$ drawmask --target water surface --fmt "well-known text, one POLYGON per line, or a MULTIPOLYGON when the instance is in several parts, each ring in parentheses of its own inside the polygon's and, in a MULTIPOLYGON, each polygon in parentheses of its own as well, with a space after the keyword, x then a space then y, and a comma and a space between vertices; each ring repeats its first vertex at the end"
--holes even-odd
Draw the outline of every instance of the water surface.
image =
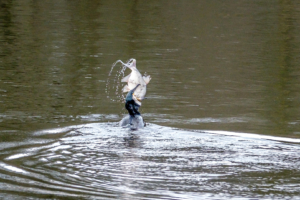
POLYGON ((131 131, 118 127, 116 123, 92 123, 87 124, 33 132, 28 139, 18 143, 3 143, 0 152, 2 160, 0 164, 1 189, 0 194, 3 198, 33 197, 42 198, 67 198, 100 199, 242 199, 297 199, 300 194, 300 182, 299 139, 292 139, 287 143, 283 143, 284 138, 270 137, 262 139, 253 134, 206 131, 189 131, 149 124, 145 129, 138 131, 131 131))
POLYGON ((207 198, 225 199, 230 198, 290 199, 299 197, 298 183, 299 171, 298 140, 300 136, 300 67, 300 4, 296 1, 271 1, 267 0, 243 1, 153 1, 149 2, 137 1, 15 1, 0 1, 0 114, 1 158, 0 173, 1 183, 0 196, 8 198, 39 198, 80 197, 89 199, 110 197, 123 199, 168 198, 188 199, 207 198), (122 66, 115 66, 112 76, 108 77, 112 64, 119 59, 125 61, 135 57, 139 70, 152 76, 141 111, 145 120, 153 127, 147 132, 138 136, 136 147, 125 139, 132 136, 125 130, 114 127, 113 123, 119 121, 126 112, 120 91, 122 86, 115 77, 122 66), (63 128, 53 134, 44 133, 55 128, 63 128), (163 127, 167 128, 165 134, 157 132, 163 127), (80 126, 92 127, 90 133, 80 126), (179 132, 174 131, 173 127, 179 128, 179 132), (43 134, 36 135, 37 130, 43 134))

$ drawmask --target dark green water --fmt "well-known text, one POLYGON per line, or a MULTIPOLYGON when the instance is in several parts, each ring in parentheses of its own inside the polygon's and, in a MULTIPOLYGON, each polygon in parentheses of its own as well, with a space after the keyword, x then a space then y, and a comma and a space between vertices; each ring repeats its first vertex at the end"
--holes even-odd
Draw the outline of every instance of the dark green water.
MULTIPOLYGON (((173 1, 169 0, 159 1, 41 1, 27 0, 23 1, 3 0, 0 4, 0 105, 0 177, 4 190, 0 189, 0 197, 16 199, 31 198, 58 198, 62 197, 95 199, 108 197, 121 199, 172 198, 184 199, 213 198, 219 199, 236 198, 295 199, 300 198, 299 183, 299 171, 299 167, 300 109, 300 2, 287 0, 275 1, 269 0, 241 1, 173 1), (151 75, 152 79, 147 88, 147 98, 140 110, 147 123, 197 131, 196 144, 181 136, 174 140, 171 135, 162 136, 164 141, 175 141, 161 158, 160 152, 166 149, 146 135, 140 145, 131 147, 128 143, 117 150, 133 153, 137 163, 144 163, 141 168, 144 174, 140 180, 135 173, 131 174, 128 188, 116 188, 125 181, 113 178, 121 171, 128 168, 131 159, 121 156, 109 147, 121 143, 128 132, 117 129, 110 134, 106 122, 118 122, 126 112, 120 96, 121 85, 115 76, 121 68, 120 64, 114 68, 112 76, 108 76, 113 63, 120 59, 125 61, 131 58, 137 59, 137 66, 141 73, 151 75), (73 180, 65 177, 80 168, 78 159, 63 156, 64 152, 55 150, 61 144, 71 148, 72 155, 82 152, 78 146, 86 150, 83 157, 101 154, 107 161, 119 164, 125 168, 108 167, 99 175, 103 163, 96 163, 92 173, 80 174, 73 180), (96 128, 92 126, 92 145, 97 146, 97 141, 112 141, 90 151, 83 145, 91 145, 75 138, 73 126, 99 124, 99 137, 96 128), (201 130, 216 130, 241 133, 243 139, 237 140, 227 135, 229 143, 217 149, 224 137, 204 134, 208 141, 216 141, 201 147, 201 130), (228 164, 222 162, 223 152, 238 152, 258 159, 245 161, 241 155, 234 162, 234 156, 229 158, 228 164), (275 144, 264 139, 266 135, 272 137, 296 138, 293 145, 277 138, 275 144), (33 133, 65 126, 67 131, 57 131, 53 134, 43 134, 38 137, 33 133), (214 152, 215 159, 201 167, 198 163, 210 156, 209 152, 214 152), (209 188, 199 182, 201 178, 194 174, 210 174, 204 179, 211 184, 209 188), (261 140, 248 139, 242 133, 253 133, 261 136, 261 140), (95 173, 109 181, 97 184, 93 177, 95 173), (189 170, 183 168, 186 163, 196 160, 189 170), (261 146, 249 146, 248 142, 262 142, 261 146), (42 181, 43 185, 37 193, 33 191, 42 181), (65 144, 65 138, 70 138, 76 142, 65 144), (231 174, 241 174, 248 178, 243 179, 231 174), (58 189, 64 184, 73 190, 63 189, 58 189), (62 158, 54 161, 50 160, 51 156, 62 158), (227 174, 225 179, 220 178, 219 173, 227 174), (163 181, 169 181, 169 187, 164 187, 163 181), (91 188, 80 188, 88 182, 91 188), (159 176, 158 187, 153 184, 159 176), (179 167, 172 168, 172 161, 179 167), (247 148, 260 150, 249 152, 247 148), (265 171, 264 165, 272 166, 265 171), (281 150, 286 149, 286 158, 281 150), (116 138, 119 132, 121 139, 110 139, 116 138), (185 172, 187 177, 179 179, 185 172), (242 164, 235 168, 235 162, 242 164), (45 149, 53 152, 50 156, 45 149), (180 156, 176 161, 175 152, 180 156), (22 152, 32 152, 23 156, 22 152), (272 160, 271 155, 279 155, 272 160), (274 175, 273 182, 268 179, 274 175), (145 153, 147 147, 151 153, 145 153), (227 164, 229 168, 221 170, 227 164), (156 167, 164 164, 165 168, 156 167), (216 192, 223 194, 214 196, 216 192)), ((83 137, 87 133, 80 128, 76 133, 83 137)), ((92 160, 80 160, 87 166, 92 160)), ((175 131, 170 127, 165 132, 169 134, 175 131)), ((155 138, 159 132, 151 130, 155 138)))

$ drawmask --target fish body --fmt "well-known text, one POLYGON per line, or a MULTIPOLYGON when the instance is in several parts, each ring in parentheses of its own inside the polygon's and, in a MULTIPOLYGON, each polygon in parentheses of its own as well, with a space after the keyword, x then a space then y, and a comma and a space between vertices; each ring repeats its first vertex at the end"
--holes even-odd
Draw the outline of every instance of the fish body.
POLYGON ((127 85, 124 86, 123 91, 124 92, 128 92, 132 90, 138 85, 140 85, 141 86, 137 87, 132 96, 133 96, 134 101, 140 106, 141 106, 141 101, 146 98, 145 97, 147 88, 146 85, 150 82, 151 78, 150 76, 142 76, 141 74, 136 67, 136 60, 134 59, 132 59, 131 63, 128 65, 124 65, 127 67, 131 69, 131 73, 122 79, 121 82, 127 82, 127 85))

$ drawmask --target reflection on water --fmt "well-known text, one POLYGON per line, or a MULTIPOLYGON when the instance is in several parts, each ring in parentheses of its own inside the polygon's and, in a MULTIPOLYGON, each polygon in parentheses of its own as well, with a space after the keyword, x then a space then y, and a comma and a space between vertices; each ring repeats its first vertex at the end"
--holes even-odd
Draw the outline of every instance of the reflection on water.
MULTIPOLYGON (((18 1, 2 0, 0 4, 0 155, 0 196, 4 198, 57 198, 64 197, 136 199, 158 198, 181 199, 214 198, 218 199, 239 198, 281 199, 285 197, 299 199, 299 167, 298 144, 294 144, 300 137, 300 84, 299 80, 300 30, 300 2, 285 0, 275 2, 262 0, 250 1, 148 1, 55 1, 18 1), (125 60, 133 57, 138 60, 138 69, 151 75, 152 79, 147 88, 147 99, 140 110, 144 118, 152 126, 141 134, 133 134, 105 123, 119 121, 126 112, 123 103, 107 98, 106 81, 112 65, 118 59, 125 60), (166 128, 153 124, 195 130, 195 132, 166 128), (59 130, 35 132, 60 127, 66 127, 59 130), (256 133, 251 136, 241 133, 256 133), (199 130, 211 130, 206 133, 199 130)), ((107 93, 121 95, 122 84, 107 93)))
POLYGON ((46 198, 71 197, 94 199, 112 198, 123 199, 195 199, 204 198, 225 199, 239 197, 266 199, 274 199, 291 198, 300 195, 300 178, 299 145, 300 139, 289 139, 290 144, 282 143, 283 138, 270 137, 262 140, 259 135, 228 132, 200 131, 189 131, 171 128, 150 124, 144 129, 139 131, 131 131, 118 127, 114 124, 100 123, 95 123, 35 132, 30 137, 30 142, 25 142, 16 146, 7 146, 1 149, 0 176, 1 181, 0 197, 34 196, 46 198), (17 195, 12 191, 18 191, 17 195))

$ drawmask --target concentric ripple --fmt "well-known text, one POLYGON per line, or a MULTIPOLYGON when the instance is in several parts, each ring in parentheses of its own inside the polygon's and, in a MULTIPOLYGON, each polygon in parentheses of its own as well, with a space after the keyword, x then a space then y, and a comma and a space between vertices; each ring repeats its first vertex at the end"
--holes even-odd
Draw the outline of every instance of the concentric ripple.
POLYGON ((0 198, 21 198, 25 197, 46 198, 74 197, 85 199, 209 199, 249 199, 253 198, 266 199, 295 199, 300 196, 300 165, 299 152, 300 148, 298 139, 288 139, 289 143, 285 143, 283 138, 270 137, 261 139, 258 135, 226 132, 180 130, 151 124, 142 131, 130 131, 108 123, 94 123, 32 133, 32 139, 19 144, 19 146, 4 146, 0 152, 1 157, 0 168, 0 198))

